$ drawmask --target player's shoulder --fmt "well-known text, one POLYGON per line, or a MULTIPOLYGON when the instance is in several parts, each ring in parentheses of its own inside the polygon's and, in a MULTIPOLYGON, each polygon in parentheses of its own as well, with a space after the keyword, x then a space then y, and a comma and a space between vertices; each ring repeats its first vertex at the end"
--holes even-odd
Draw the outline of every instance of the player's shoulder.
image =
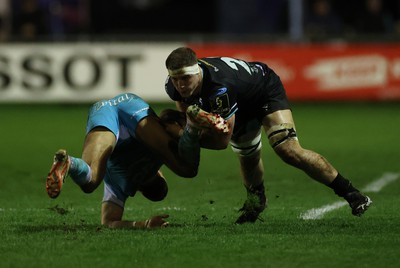
POLYGON ((198 59, 198 62, 200 66, 210 69, 214 69, 214 71, 217 71, 223 62, 223 61, 222 57, 206 57, 198 59))
POLYGON ((236 76, 238 71, 241 69, 249 69, 249 63, 243 60, 237 59, 238 58, 228 57, 223 56, 221 57, 211 57, 203 58, 199 59, 199 63, 202 68, 203 66, 203 69, 207 69, 210 73, 215 75, 215 77, 217 77, 236 76))

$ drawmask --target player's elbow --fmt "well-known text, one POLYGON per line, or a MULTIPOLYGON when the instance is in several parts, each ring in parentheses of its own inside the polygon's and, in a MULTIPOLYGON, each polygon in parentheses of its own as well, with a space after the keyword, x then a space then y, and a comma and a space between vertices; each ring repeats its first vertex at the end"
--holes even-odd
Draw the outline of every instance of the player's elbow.
POLYGON ((186 174, 185 178, 195 178, 197 176, 198 172, 197 171, 195 172, 191 172, 186 174))
POLYGON ((182 170, 177 174, 180 176, 186 178, 193 178, 197 176, 198 172, 198 167, 192 168, 192 167, 190 168, 186 168, 182 170))
POLYGON ((186 161, 182 160, 179 162, 167 162, 166 164, 170 170, 174 172, 177 175, 181 177, 188 178, 193 178, 197 176, 199 165, 199 159, 191 161, 186 161))
POLYGON ((230 143, 230 136, 225 136, 219 143, 220 146, 219 149, 220 150, 226 149, 230 143))
POLYGON ((195 171, 191 171, 186 173, 182 175, 182 177, 187 178, 194 178, 196 177, 198 173, 197 170, 195 171))
POLYGON ((212 143, 206 144, 207 143, 201 144, 201 146, 202 148, 214 150, 223 150, 227 148, 229 144, 229 142, 220 142, 216 143, 212 143))
POLYGON ((229 143, 230 142, 225 143, 221 142, 222 143, 216 144, 214 149, 217 150, 223 150, 227 148, 229 143))
POLYGON ((214 150, 223 150, 227 148, 230 143, 230 135, 225 135, 221 136, 208 136, 200 140, 200 146, 203 148, 214 150))

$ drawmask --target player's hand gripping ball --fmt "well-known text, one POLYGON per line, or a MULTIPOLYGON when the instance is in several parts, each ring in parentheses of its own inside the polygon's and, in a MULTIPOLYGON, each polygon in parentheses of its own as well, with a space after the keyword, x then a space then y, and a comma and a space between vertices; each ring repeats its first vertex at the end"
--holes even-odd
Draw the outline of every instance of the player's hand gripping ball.
POLYGON ((171 109, 164 109, 160 114, 160 119, 166 130, 169 134, 175 138, 179 139, 179 134, 186 124, 186 113, 171 109))
POLYGON ((160 118, 163 123, 176 123, 183 128, 186 124, 186 113, 171 109, 164 109, 160 114, 160 118))

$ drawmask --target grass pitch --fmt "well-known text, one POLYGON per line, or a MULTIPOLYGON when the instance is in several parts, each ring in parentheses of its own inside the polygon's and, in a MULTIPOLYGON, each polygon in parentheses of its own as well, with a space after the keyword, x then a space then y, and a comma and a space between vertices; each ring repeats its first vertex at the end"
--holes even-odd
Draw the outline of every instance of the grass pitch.
MULTIPOLYGON (((186 267, 386 267, 399 267, 400 245, 400 177, 399 152, 400 122, 400 103, 293 103, 293 112, 300 141, 303 147, 316 151, 323 155, 360 190, 390 173, 394 179, 368 193, 374 203, 362 218, 353 217, 348 206, 339 207, 326 213, 319 219, 303 220, 300 216, 307 211, 330 205, 341 200, 328 188, 310 179, 300 171, 286 165, 273 152, 263 136, 263 154, 269 208, 261 215, 264 221, 238 226, 233 224, 245 199, 245 192, 240 179, 238 161, 230 148, 222 151, 203 150, 199 175, 193 179, 180 178, 163 167, 169 183, 169 194, 163 202, 152 203, 138 194, 126 203, 125 219, 144 219, 152 215, 166 213, 170 215, 171 227, 160 230, 111 230, 100 225, 100 208, 103 189, 101 185, 92 195, 83 194, 72 181, 67 179, 60 196, 54 200, 48 198, 45 189, 45 178, 51 164, 54 151, 65 147, 71 155, 80 156, 89 105, 0 105, 1 139, 0 172, 0 245, 1 267, 186 267)), ((154 104, 156 111, 173 106, 165 104, 154 104)))

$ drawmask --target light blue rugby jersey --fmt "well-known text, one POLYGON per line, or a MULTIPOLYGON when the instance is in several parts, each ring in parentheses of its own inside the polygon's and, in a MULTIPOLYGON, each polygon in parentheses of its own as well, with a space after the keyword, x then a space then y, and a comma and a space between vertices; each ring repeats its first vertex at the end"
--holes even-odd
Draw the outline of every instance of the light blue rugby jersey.
POLYGON ((131 93, 119 94, 112 99, 99 101, 92 106, 89 112, 88 123, 86 129, 86 134, 95 127, 100 126, 104 126, 114 133, 117 138, 118 142, 122 142, 125 140, 135 136, 136 128, 140 120, 146 117, 150 114, 154 114, 148 103, 136 95, 131 93))
POLYGON ((150 151, 146 146, 136 139, 135 131, 139 122, 144 118, 155 113, 145 101, 135 94, 129 93, 125 93, 116 96, 109 100, 103 100, 96 103, 90 108, 86 130, 87 134, 92 129, 99 126, 105 127, 114 133, 117 139, 117 144, 110 158, 107 163, 107 168, 104 180, 105 184, 105 199, 107 190, 116 196, 118 200, 110 200, 122 206, 128 196, 134 196, 140 184, 156 174, 162 164, 161 160, 150 151))

